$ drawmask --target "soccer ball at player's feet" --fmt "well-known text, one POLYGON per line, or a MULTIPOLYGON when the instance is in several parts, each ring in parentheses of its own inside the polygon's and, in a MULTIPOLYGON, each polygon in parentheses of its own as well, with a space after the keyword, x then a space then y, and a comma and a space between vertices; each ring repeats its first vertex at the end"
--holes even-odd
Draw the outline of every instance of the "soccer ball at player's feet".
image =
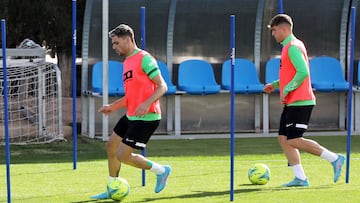
POLYGON ((114 200, 119 201, 123 200, 129 193, 130 191, 130 187, 128 183, 125 179, 121 178, 119 178, 112 181, 107 184, 107 191, 110 198, 114 200))
POLYGON ((248 178, 251 183, 257 185, 263 185, 267 184, 270 179, 270 170, 267 165, 261 163, 257 163, 248 170, 248 178))

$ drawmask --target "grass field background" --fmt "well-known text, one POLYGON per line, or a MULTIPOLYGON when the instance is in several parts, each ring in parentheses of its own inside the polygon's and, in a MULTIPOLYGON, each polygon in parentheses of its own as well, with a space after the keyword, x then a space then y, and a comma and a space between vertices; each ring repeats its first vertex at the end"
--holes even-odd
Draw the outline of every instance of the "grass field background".
MULTIPOLYGON (((332 166, 326 161, 318 157, 306 153, 302 153, 303 166, 310 182, 310 188, 282 188, 280 185, 293 179, 293 174, 291 169, 287 167, 287 162, 277 142, 276 137, 264 138, 239 138, 235 140, 235 191, 234 202, 293 202, 360 202, 360 140, 360 136, 353 136, 350 169, 350 182, 345 184, 345 167, 338 183, 334 184, 332 166), (266 163, 271 170, 271 180, 267 185, 259 186, 251 185, 247 178, 247 171, 254 163, 266 163)), ((12 202, 46 203, 51 202, 69 203, 86 202, 114 202, 110 200, 96 201, 88 197, 104 191, 108 179, 107 164, 105 149, 105 142, 78 137, 78 148, 77 169, 73 171, 72 156, 72 143, 68 142, 39 145, 11 146, 11 186, 12 202)), ((230 156, 230 139, 196 139, 194 140, 151 140, 148 145, 147 156, 152 160, 162 164, 170 164, 173 170, 165 190, 158 194, 154 194, 155 175, 151 172, 146 172, 146 186, 141 186, 141 170, 123 165, 120 175, 129 181, 131 191, 125 202, 181 203, 188 202, 203 203, 230 202, 230 156)), ((346 154, 346 136, 317 136, 312 138, 331 150, 346 154)), ((0 202, 7 202, 5 151, 5 147, 1 145, 0 150, 0 180, 0 202)))

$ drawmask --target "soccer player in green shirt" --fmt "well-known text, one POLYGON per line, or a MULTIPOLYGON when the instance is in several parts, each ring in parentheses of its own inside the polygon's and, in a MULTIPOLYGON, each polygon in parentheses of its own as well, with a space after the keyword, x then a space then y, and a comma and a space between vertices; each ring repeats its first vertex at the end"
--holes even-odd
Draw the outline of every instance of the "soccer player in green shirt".
MULTIPOLYGON (((108 158, 109 182, 118 180, 121 164, 126 164, 138 168, 153 171, 156 175, 156 181, 155 192, 158 193, 163 190, 166 185, 167 179, 171 171, 171 167, 166 165, 161 165, 146 158, 139 154, 134 153, 135 149, 143 150, 151 136, 158 126, 161 118, 160 98, 167 90, 167 86, 161 74, 156 61, 148 52, 137 48, 134 37, 134 33, 131 27, 122 23, 117 27, 108 33, 112 41, 112 47, 118 54, 126 56, 124 63, 123 74, 117 77, 122 77, 125 91, 125 95, 111 104, 103 106, 98 111, 107 115, 121 108, 127 108, 126 114, 118 120, 106 145, 108 158)), ((91 197, 95 199, 105 199, 110 198, 108 193, 105 192, 91 197)))
POLYGON ((280 88, 280 101, 284 106, 283 111, 281 115, 278 140, 281 147, 287 158, 289 166, 293 169, 295 177, 292 181, 281 185, 285 187, 300 186, 309 186, 309 181, 302 167, 299 149, 323 158, 330 162, 333 166, 334 176, 333 181, 337 182, 344 164, 345 157, 341 154, 337 154, 325 148, 315 141, 303 138, 303 134, 307 129, 313 107, 316 103, 311 84, 308 58, 306 49, 303 43, 293 35, 293 22, 290 16, 283 14, 278 14, 272 18, 269 27, 272 35, 278 43, 283 45, 281 56, 279 75, 279 79, 264 86, 264 91, 268 93, 274 92, 275 88, 280 88))

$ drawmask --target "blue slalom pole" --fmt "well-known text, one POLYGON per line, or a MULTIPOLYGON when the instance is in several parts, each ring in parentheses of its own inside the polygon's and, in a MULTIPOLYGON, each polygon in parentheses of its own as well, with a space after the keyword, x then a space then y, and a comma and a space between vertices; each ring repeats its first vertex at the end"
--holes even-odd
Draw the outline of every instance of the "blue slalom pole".
MULTIPOLYGON (((143 5, 141 8, 141 49, 144 50, 146 49, 146 32, 145 15, 145 8, 143 5)), ((142 170, 142 186, 145 186, 146 184, 146 172, 143 168, 142 170)), ((145 147, 142 151, 142 154, 145 158, 146 156, 146 149, 145 147)))
POLYGON ((73 110, 73 169, 76 170, 77 166, 77 127, 76 102, 76 91, 77 87, 76 72, 76 0, 72 0, 72 71, 72 84, 73 110))
MULTIPOLYGON (((283 14, 284 13, 283 10, 283 1, 282 0, 278 0, 278 14, 283 14)), ((290 163, 288 161, 287 166, 290 167, 290 163)), ((282 46, 281 44, 281 51, 283 47, 282 46)))
POLYGON ((346 183, 349 183, 350 160, 351 139, 351 134, 352 128, 351 130, 352 116, 352 98, 353 90, 352 92, 353 80, 353 76, 354 56, 354 50, 355 30, 355 23, 356 9, 357 8, 353 7, 351 9, 350 24, 351 22, 350 33, 350 67, 348 75, 349 85, 348 97, 348 101, 347 124, 348 122, 347 129, 347 145, 346 166, 346 183))
POLYGON ((8 203, 12 202, 11 201, 11 194, 10 173, 10 151, 9 132, 9 128, 8 117, 9 119, 8 110, 8 87, 7 78, 6 49, 6 23, 5 19, 1 20, 2 40, 2 47, 3 63, 3 67, 4 87, 4 117, 5 123, 4 121, 5 132, 5 136, 6 148, 5 146, 6 154, 6 163, 7 183, 7 197, 8 203))
POLYGON ((141 49, 145 50, 146 48, 146 24, 145 19, 146 15, 145 11, 145 7, 143 7, 145 6, 141 7, 141 49))
POLYGON ((283 14, 284 13, 283 10, 283 1, 282 0, 278 0, 278 12, 279 14, 283 14))
POLYGON ((234 125, 235 127, 234 104, 235 95, 234 86, 234 78, 235 58, 235 15, 231 15, 230 18, 230 46, 231 50, 230 54, 231 66, 231 82, 230 86, 231 100, 231 107, 230 111, 231 121, 231 132, 230 157, 230 201, 234 201, 234 153, 235 149, 234 138, 234 125))

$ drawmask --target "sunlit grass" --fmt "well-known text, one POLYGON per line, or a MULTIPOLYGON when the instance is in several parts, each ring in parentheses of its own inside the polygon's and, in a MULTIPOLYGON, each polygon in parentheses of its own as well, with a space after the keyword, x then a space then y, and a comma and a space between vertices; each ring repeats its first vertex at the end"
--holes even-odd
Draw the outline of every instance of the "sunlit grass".
MULTIPOLYGON (((334 184, 332 168, 328 162, 318 157, 302 153, 303 166, 311 184, 309 188, 283 188, 279 185, 292 179, 293 175, 277 143, 276 138, 246 138, 236 139, 234 202, 356 202, 360 202, 359 190, 360 192, 360 177, 359 173, 360 165, 360 139, 354 136, 352 147, 350 170, 350 184, 345 184, 345 170, 338 183, 334 184), (247 171, 254 163, 266 163, 271 170, 271 180, 267 185, 259 186, 251 185, 247 178, 247 171)), ((73 170, 72 155, 72 143, 60 143, 45 145, 19 146, 11 146, 11 202, 114 202, 110 200, 98 201, 91 200, 89 196, 105 191, 105 187, 108 176, 104 142, 79 137, 77 170, 73 170)), ((146 186, 141 186, 141 170, 123 165, 121 172, 121 176, 128 180, 132 190, 124 202, 161 202, 165 203, 202 202, 210 203, 215 202, 230 202, 230 162, 229 139, 224 139, 200 140, 151 140, 148 147, 147 154, 150 159, 163 164, 168 164, 172 166, 173 170, 165 190, 158 194, 154 193, 155 176, 150 172, 146 172, 146 186)), ((334 137, 312 137, 323 145, 338 152, 346 153, 346 137, 342 136, 334 137)), ((5 159, 1 159, 0 172, 0 202, 7 202, 5 159)), ((0 156, 5 157, 4 147, 1 147, 0 156)))

